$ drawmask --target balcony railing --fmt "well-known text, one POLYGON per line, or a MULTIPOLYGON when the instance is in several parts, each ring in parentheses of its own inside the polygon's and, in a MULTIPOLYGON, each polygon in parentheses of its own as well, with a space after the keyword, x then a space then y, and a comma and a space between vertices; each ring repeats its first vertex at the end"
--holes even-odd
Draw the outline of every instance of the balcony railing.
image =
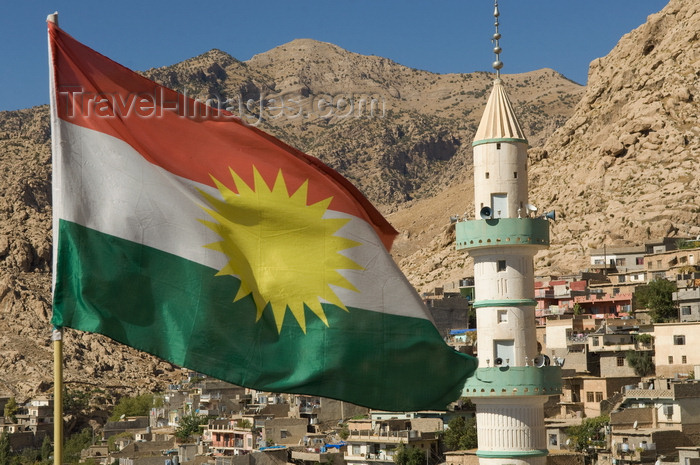
POLYGON ((621 458, 632 461, 644 461, 656 458, 656 443, 641 443, 635 446, 625 443, 617 445, 615 449, 616 455, 617 458, 621 458))
POLYGON ((346 441, 359 440, 386 441, 391 442, 398 442, 415 439, 431 439, 435 437, 435 433, 429 433, 412 430, 392 431, 376 432, 372 430, 351 430, 346 441))
POLYGON ((350 452, 348 452, 345 457, 346 462, 351 461, 358 462, 356 461, 377 462, 394 462, 394 458, 392 454, 381 453, 371 454, 353 454, 350 452))
POLYGON ((582 334, 579 334, 575 335, 567 336, 567 344, 586 344, 587 342, 587 335, 582 334))

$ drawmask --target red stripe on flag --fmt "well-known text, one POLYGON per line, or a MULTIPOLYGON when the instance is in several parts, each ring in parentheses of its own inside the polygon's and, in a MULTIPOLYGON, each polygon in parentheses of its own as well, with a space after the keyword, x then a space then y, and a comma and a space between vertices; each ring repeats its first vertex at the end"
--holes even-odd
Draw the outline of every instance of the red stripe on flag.
POLYGON ((56 88, 56 105, 59 118, 71 123, 107 134, 125 141, 150 162, 176 175, 213 187, 212 176, 235 191, 229 170, 231 166, 249 185, 253 185, 253 164, 271 186, 279 170, 283 169, 290 193, 296 190, 305 180, 309 179, 308 202, 310 204, 333 196, 329 209, 347 213, 364 219, 374 227, 385 246, 389 250, 397 233, 362 193, 342 176, 316 158, 309 156, 256 128, 246 125, 227 111, 214 109, 156 83, 111 60, 79 42, 52 23, 48 23, 56 88))

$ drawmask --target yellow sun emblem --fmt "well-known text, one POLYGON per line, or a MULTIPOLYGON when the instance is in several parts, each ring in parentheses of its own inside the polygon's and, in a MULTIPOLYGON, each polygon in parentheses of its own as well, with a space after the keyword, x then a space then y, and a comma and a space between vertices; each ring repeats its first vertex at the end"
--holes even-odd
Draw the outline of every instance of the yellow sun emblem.
POLYGON ((364 268, 340 252, 361 244, 336 234, 350 219, 324 217, 332 197, 307 206, 308 179, 290 196, 282 172, 280 171, 271 190, 254 166, 254 189, 247 185, 234 171, 230 170, 238 194, 214 179, 222 200, 200 191, 212 208, 201 207, 216 221, 199 220, 222 239, 205 247, 224 253, 228 258, 228 263, 216 275, 233 275, 239 277, 241 284, 234 301, 251 294, 257 309, 256 321, 260 320, 267 305, 271 307, 278 332, 280 333, 287 308, 306 333, 305 306, 329 326, 321 303, 330 303, 348 311, 334 291, 333 286, 360 292, 338 270, 360 270, 364 268))

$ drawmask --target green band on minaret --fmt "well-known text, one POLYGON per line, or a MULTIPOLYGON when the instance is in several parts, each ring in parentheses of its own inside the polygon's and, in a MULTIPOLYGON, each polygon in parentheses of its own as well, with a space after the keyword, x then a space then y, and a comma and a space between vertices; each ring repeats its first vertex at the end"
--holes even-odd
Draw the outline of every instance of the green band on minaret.
POLYGON ((472 305, 474 308, 493 307, 512 307, 529 306, 533 306, 533 307, 537 305, 537 301, 533 299, 505 299, 503 300, 484 300, 474 301, 472 305))
POLYGON ((539 457, 548 455, 548 449, 537 449, 539 450, 519 451, 487 451, 477 450, 476 455, 483 458, 508 458, 531 457, 539 457))
POLYGON ((526 139, 512 138, 497 138, 493 139, 486 139, 472 142, 472 147, 489 143, 505 142, 514 143, 518 142, 528 144, 528 142, 526 139))

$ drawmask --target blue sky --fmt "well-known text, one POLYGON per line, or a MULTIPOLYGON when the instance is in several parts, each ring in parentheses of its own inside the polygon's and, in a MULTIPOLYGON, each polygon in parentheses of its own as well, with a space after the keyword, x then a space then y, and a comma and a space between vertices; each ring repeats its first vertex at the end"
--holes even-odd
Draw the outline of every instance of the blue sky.
MULTIPOLYGON (((309 38, 333 43, 352 52, 387 57, 403 65, 439 73, 489 71, 493 56, 490 40, 493 33, 493 0, 347 0, 187 1, 122 0, 118 2, 67 0, 29 0, 4 3, 0 19, 0 112, 48 103, 47 45, 45 17, 58 9, 60 26, 80 41, 132 69, 140 70, 173 64, 216 47, 242 60, 297 38, 309 38)), ((585 85, 589 61, 607 54, 623 35, 645 22, 647 16, 662 9, 669 0, 500 0, 503 74, 524 72, 547 67, 554 69, 575 81, 585 85)))

